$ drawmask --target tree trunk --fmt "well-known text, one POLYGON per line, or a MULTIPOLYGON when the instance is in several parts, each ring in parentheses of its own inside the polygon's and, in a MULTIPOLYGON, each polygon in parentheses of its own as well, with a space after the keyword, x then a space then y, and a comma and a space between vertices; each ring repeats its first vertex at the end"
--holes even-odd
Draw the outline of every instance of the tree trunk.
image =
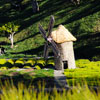
POLYGON ((39 11, 39 9, 38 2, 36 0, 32 0, 32 4, 33 12, 35 13, 39 11))
POLYGON ((10 35, 11 47, 12 49, 14 46, 14 39, 13 38, 14 34, 15 33, 11 34, 10 35))

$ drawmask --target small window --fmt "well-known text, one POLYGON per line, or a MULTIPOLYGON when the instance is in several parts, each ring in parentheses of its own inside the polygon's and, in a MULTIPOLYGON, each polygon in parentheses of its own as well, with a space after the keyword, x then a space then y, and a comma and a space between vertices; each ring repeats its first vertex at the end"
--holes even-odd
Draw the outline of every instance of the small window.
POLYGON ((63 61, 64 70, 65 69, 69 68, 68 67, 68 61, 63 61))

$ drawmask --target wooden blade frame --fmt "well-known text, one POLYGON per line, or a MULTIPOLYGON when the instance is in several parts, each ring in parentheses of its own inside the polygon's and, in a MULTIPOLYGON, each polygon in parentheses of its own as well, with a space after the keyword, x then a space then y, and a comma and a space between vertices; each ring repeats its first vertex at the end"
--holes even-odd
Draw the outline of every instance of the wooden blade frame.
POLYGON ((51 42, 51 46, 53 51, 55 55, 56 56, 58 56, 56 57, 60 56, 60 52, 55 42, 52 40, 51 42))
POLYGON ((44 51, 43 56, 46 60, 48 57, 48 48, 49 46, 47 41, 44 46, 44 51))
POLYGON ((47 42, 47 39, 46 32, 40 24, 39 25, 39 30, 42 35, 47 42))
POLYGON ((48 38, 51 34, 52 30, 55 20, 54 21, 54 16, 51 16, 49 25, 48 30, 48 38))
POLYGON ((59 57, 60 55, 59 49, 58 48, 56 44, 52 39, 51 34, 54 23, 54 16, 51 16, 49 25, 48 30, 48 35, 47 37, 46 32, 43 28, 41 24, 39 24, 39 30, 42 35, 46 41, 46 43, 44 47, 44 52, 43 56, 46 60, 48 56, 48 50, 49 44, 50 44, 53 51, 55 55, 55 56, 59 57), (48 40, 48 38, 51 38, 51 40, 48 40))

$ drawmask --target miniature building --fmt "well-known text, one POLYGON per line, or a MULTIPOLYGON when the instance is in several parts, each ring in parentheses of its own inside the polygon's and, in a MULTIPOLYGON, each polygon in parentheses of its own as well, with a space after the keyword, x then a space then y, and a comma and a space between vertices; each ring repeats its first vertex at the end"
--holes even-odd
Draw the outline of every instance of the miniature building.
POLYGON ((76 68, 75 61, 74 53, 73 46, 73 41, 76 41, 76 39, 63 25, 59 25, 57 29, 58 30, 53 31, 51 34, 52 39, 55 41, 60 51, 60 57, 56 57, 55 55, 55 68, 58 70, 63 70, 64 68, 65 67, 69 69, 75 69, 76 68))

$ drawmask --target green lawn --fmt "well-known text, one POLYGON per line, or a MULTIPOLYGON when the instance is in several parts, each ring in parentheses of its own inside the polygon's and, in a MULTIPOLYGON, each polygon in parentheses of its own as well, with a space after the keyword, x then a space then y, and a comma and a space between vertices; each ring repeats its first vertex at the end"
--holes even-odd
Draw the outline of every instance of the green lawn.
POLYGON ((100 71, 100 61, 94 62, 90 62, 89 60, 81 59, 79 60, 77 60, 76 63, 77 68, 75 69, 69 69, 71 70, 67 69, 65 70, 64 74, 66 75, 68 84, 71 85, 75 84, 73 85, 75 85, 79 83, 80 85, 81 83, 81 85, 86 83, 90 86, 100 86, 100 73, 99 75, 100 71))
MULTIPOLYGON (((17 75, 17 78, 18 76, 20 80, 20 74, 22 78, 25 79, 29 78, 30 79, 38 78, 49 77, 53 78, 53 69, 52 70, 50 69, 55 67, 54 66, 54 60, 51 58, 47 60, 49 61, 45 62, 45 60, 41 59, 25 59, 22 58, 14 60, 12 59, 8 59, 10 60, 4 59, 0 59, 0 65, 1 77, 0 75, 1 79, 4 75, 4 77, 8 77, 13 76, 13 74, 17 75), (28 72, 23 70, 23 71, 16 72, 15 70, 20 68, 23 68, 27 70, 29 69, 29 71, 28 72), (30 69, 33 69, 33 71, 30 71, 30 69), (3 72, 3 76, 2 74, 3 72), (44 69, 45 68, 47 69, 44 69), (24 77, 26 78, 23 78, 24 77)), ((90 61, 87 59, 78 59, 80 60, 76 60, 76 67, 78 68, 74 69, 65 69, 64 74, 66 75, 67 79, 67 83, 70 85, 76 84, 78 83, 83 84, 87 83, 87 85, 92 86, 92 85, 96 86, 100 86, 100 61, 90 61)))
POLYGON ((11 81, 12 80, 16 86, 19 82, 23 82, 26 84, 24 85, 29 85, 31 84, 37 86, 38 82, 44 83, 43 82, 45 81, 47 85, 45 86, 49 87, 48 85, 49 83, 51 87, 54 83, 52 82, 54 78, 54 70, 50 68, 49 70, 48 68, 50 65, 53 69, 54 67, 53 63, 54 65, 54 63, 52 59, 49 59, 47 62, 47 63, 42 59, 25 59, 21 58, 19 59, 0 59, 0 78, 1 82, 3 82, 9 80, 11 81))
POLYGON ((54 63, 53 59, 49 59, 46 64, 43 59, 36 59, 38 60, 30 59, 25 59, 21 58, 17 60, 9 59, 11 60, 2 59, 1 58, 2 62, 0 60, 0 64, 4 66, 6 62, 6 66, 8 63, 7 64, 8 60, 13 65, 17 63, 23 64, 23 60, 24 62, 24 64, 29 64, 26 66, 31 66, 28 68, 23 70, 17 71, 13 66, 5 69, 0 68, 0 90, 5 91, 1 94, 0 95, 0 99, 3 100, 8 100, 7 98, 9 97, 9 100, 19 100, 24 100, 22 99, 29 100, 62 100, 63 97, 63 100, 91 100, 99 100, 100 98, 100 93, 99 89, 100 83, 100 61, 96 61, 94 62, 87 59, 82 59, 76 60, 76 64, 77 68, 75 69, 66 69, 64 70, 64 74, 65 74, 67 78, 66 82, 67 80, 68 85, 73 87, 73 88, 66 90, 64 89, 60 92, 58 92, 56 88, 54 88, 54 87, 53 81, 54 83, 54 70, 52 69, 44 69, 45 67, 48 68, 50 64, 51 65, 54 67, 54 63), (51 88, 51 87, 53 88, 52 92, 47 92, 46 93, 45 88, 49 88, 47 87, 51 88), (94 86, 98 87, 97 90, 94 91, 92 87, 90 88, 87 87, 89 86, 94 86), (37 65, 33 67, 34 63, 38 64, 37 65), (36 91, 36 89, 39 89, 39 92, 36 91), (17 97, 17 99, 12 97, 17 97), (41 66, 42 64, 42 68, 41 66), (23 93, 24 91, 24 95, 23 93), (10 96, 9 94, 10 92, 10 96), (37 66, 39 67, 36 67, 37 66))
POLYGON ((42 69, 38 70, 32 68, 21 70, 20 71, 16 70, 12 69, 14 70, 10 69, 12 70, 1 70, 0 73, 0 83, 4 83, 3 84, 7 81, 9 81, 11 85, 12 83, 16 86, 18 86, 18 83, 24 83, 25 86, 31 86, 29 85, 36 87, 34 88, 38 88, 38 84, 40 83, 42 85, 45 81, 46 88, 49 87, 53 87, 54 86, 53 79, 54 81, 53 73, 54 73, 53 69, 47 69, 49 70, 42 69))
MULTIPOLYGON (((99 44, 100 37, 99 33, 100 33, 100 8, 100 3, 98 0, 92 1, 94 0, 81 0, 81 4, 76 6, 71 3, 66 2, 68 1, 62 0, 52 0, 54 1, 48 0, 37 0, 39 4, 40 10, 39 12, 35 13, 33 13, 31 4, 30 0, 23 0, 22 5, 22 10, 20 10, 12 8, 11 4, 8 2, 1 0, 0 3, 0 26, 10 21, 16 23, 20 25, 20 27, 19 31, 15 34, 14 39, 14 45, 15 45, 14 49, 11 49, 10 46, 10 41, 6 38, 4 34, 0 33, 0 45, 6 48, 6 54, 0 56, 0 58, 10 58, 31 57, 40 56, 43 54, 43 50, 44 40, 39 31, 38 26, 39 21, 47 31, 48 26, 49 18, 50 20, 50 15, 54 15, 55 19, 55 23, 54 28, 55 30, 59 24, 63 24, 66 28, 68 28, 77 39, 77 40, 74 44, 76 58, 86 58, 94 60, 100 60, 100 46, 98 45, 99 44)), ((52 55, 52 54, 53 53, 49 54, 52 55)))

